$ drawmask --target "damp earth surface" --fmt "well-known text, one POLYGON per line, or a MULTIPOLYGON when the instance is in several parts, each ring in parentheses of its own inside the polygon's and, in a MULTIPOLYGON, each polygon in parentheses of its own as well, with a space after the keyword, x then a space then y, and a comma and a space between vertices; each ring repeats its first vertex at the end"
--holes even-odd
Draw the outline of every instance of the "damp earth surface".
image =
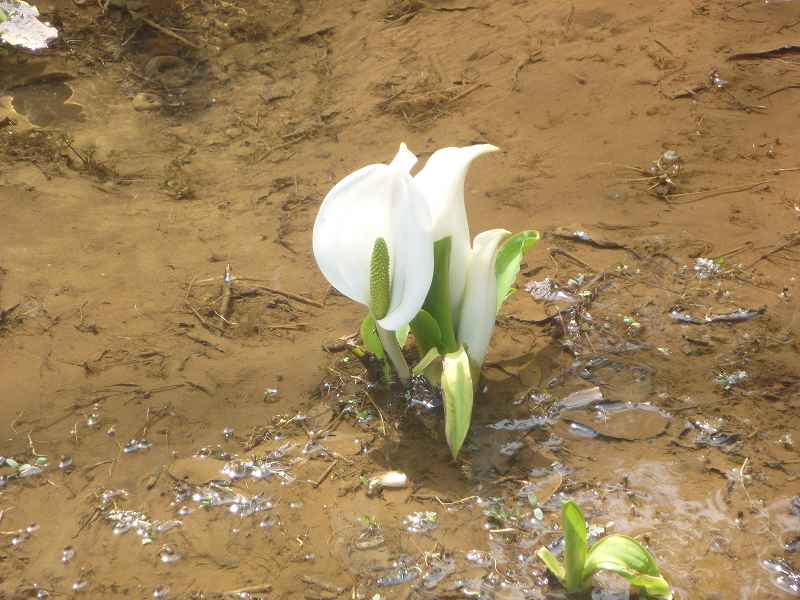
MULTIPOLYGON (((593 535, 623 532, 651 549, 678 598, 778 600, 800 595, 800 365, 798 361, 800 220, 800 2, 694 0, 690 2, 402 0, 332 2, 224 0, 78 2, 43 0, 38 9, 61 33, 49 50, 35 54, 0 50, 0 597, 181 598, 545 599, 565 597, 534 555, 543 544, 559 551, 559 506, 572 498, 583 508, 593 535), (389 160, 402 140, 424 159, 438 147, 491 141, 504 151, 477 162, 466 184, 473 230, 537 228, 544 236, 524 262, 517 292, 500 314, 467 442, 457 463, 447 451, 437 394, 418 382, 407 391, 376 386, 373 366, 352 354, 361 310, 326 286, 310 254, 311 227, 320 202, 335 181, 364 164, 389 160)), ((592 598, 632 598, 624 582, 602 576, 592 598)))

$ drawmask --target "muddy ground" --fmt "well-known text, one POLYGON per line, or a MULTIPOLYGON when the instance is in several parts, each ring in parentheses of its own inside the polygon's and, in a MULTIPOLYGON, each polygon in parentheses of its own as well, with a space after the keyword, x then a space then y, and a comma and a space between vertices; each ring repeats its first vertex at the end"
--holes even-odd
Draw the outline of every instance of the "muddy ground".
POLYGON ((558 504, 568 496, 580 502, 592 527, 637 536, 651 548, 680 599, 765 599, 798 596, 800 516, 800 377, 797 306, 800 227, 800 50, 769 51, 800 40, 800 3, 763 1, 593 2, 450 0, 313 1, 187 0, 178 2, 44 0, 39 7, 63 33, 55 47, 38 56, 0 52, 0 377, 0 455, 13 460, 0 468, 0 597, 177 598, 560 598, 533 553, 558 539, 558 504), (467 182, 472 230, 538 228, 546 237, 527 257, 518 292, 500 316, 470 437, 458 464, 450 460, 438 417, 409 408, 400 392, 376 389, 344 343, 358 328, 361 310, 329 289, 310 256, 310 228, 321 199, 335 181, 361 165, 390 159, 402 140, 424 159, 438 147, 491 141, 504 151, 477 162, 467 182), (410 487, 368 495, 367 480, 387 468, 406 472, 410 487), (219 318, 221 279, 228 263, 236 277, 227 323, 219 318), (670 149, 681 157, 678 175, 647 167, 670 149), (548 277, 575 303, 537 300, 548 277), (420 511, 417 530, 405 518, 420 511))

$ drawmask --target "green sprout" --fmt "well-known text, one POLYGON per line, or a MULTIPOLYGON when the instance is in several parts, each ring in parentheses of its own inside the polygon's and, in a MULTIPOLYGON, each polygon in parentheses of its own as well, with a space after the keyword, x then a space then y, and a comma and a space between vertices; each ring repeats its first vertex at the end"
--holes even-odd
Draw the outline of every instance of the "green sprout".
POLYGON ((672 591, 670 585, 661 575, 653 555, 637 541, 629 537, 617 534, 605 536, 589 548, 586 523, 583 514, 575 502, 567 501, 562 508, 562 528, 564 532, 565 547, 563 564, 545 547, 538 549, 537 555, 547 568, 566 589, 568 594, 583 592, 590 588, 592 576, 598 571, 604 570, 616 573, 626 579, 631 586, 639 590, 640 598, 651 598, 663 600, 672 600, 672 591))

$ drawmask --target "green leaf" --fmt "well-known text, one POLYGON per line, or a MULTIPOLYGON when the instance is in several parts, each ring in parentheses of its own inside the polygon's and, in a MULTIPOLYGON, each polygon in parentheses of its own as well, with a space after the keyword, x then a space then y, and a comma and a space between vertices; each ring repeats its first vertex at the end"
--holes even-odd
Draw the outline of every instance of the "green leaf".
POLYGON ((443 393, 445 413, 445 435, 454 459, 458 456, 469 429, 471 421, 473 401, 473 386, 468 355, 462 345, 457 351, 444 355, 441 383, 443 393))
POLYGON ((451 353, 458 350, 458 345, 456 341, 452 318, 449 295, 449 271, 451 247, 451 239, 449 236, 434 242, 434 272, 433 279, 424 304, 422 308, 431 315, 438 325, 441 332, 441 339, 440 350, 444 353, 451 353))
POLYGON ((566 587, 566 582, 565 578, 566 576, 564 567, 552 553, 545 547, 541 547, 536 553, 537 557, 542 561, 550 572, 557 578, 560 583, 566 587))
POLYGON ((672 592, 668 583, 661 575, 654 557, 643 545, 633 538, 621 535, 610 535, 603 538, 594 545, 589 552, 585 563, 583 577, 587 578, 600 570, 612 571, 626 578, 632 586, 640 588, 650 597, 668 599, 672 597, 672 592))
POLYGON ((428 351, 412 370, 412 375, 419 375, 423 373, 435 360, 441 357, 441 355, 436 347, 431 347, 428 351))
POLYGON ((377 324, 372 314, 368 314, 361 323, 360 333, 365 349, 378 359, 381 365, 381 372, 382 380, 386 383, 390 382, 392 378, 392 371, 391 366, 388 360, 377 330, 377 324))
POLYGON ((497 287, 497 309, 498 313, 505 300, 513 293, 513 286, 520 269, 521 262, 525 253, 539 241, 540 237, 539 232, 532 230, 527 230, 514 235, 505 242, 497 254, 495 270, 497 287))
POLYGON ((378 334, 376 322, 372 314, 368 314, 361 323, 360 334, 364 345, 369 352, 380 359, 385 359, 385 353, 378 334))
POLYGON ((437 322, 430 313, 422 309, 411 322, 411 328, 414 333, 417 346, 421 355, 425 355, 431 348, 437 348, 442 352, 442 332, 437 322))
POLYGON ((0 10, 0 23, 2 23, 8 20, 8 17, 6 13, 1 9, 0 10))
POLYGON ((410 331, 410 325, 406 324, 395 331, 396 338, 400 347, 403 348, 405 345, 409 335, 410 331))
POLYGON ((564 503, 562 507, 562 527, 564 531, 565 543, 565 586, 569 594, 578 591, 582 588, 584 580, 584 566, 586 561, 588 546, 588 536, 584 516, 576 503, 570 500, 564 503))

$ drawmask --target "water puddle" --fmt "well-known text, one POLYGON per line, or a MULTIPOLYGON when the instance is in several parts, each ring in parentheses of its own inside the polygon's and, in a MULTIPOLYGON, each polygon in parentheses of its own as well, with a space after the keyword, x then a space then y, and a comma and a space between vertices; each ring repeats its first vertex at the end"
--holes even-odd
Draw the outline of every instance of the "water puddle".
POLYGON ((73 90, 66 81, 48 81, 46 82, 37 82, 15 88, 9 92, 13 102, 14 107, 18 113, 25 116, 32 124, 42 127, 48 127, 73 123, 81 118, 82 110, 81 106, 70 101, 73 95, 73 90))

